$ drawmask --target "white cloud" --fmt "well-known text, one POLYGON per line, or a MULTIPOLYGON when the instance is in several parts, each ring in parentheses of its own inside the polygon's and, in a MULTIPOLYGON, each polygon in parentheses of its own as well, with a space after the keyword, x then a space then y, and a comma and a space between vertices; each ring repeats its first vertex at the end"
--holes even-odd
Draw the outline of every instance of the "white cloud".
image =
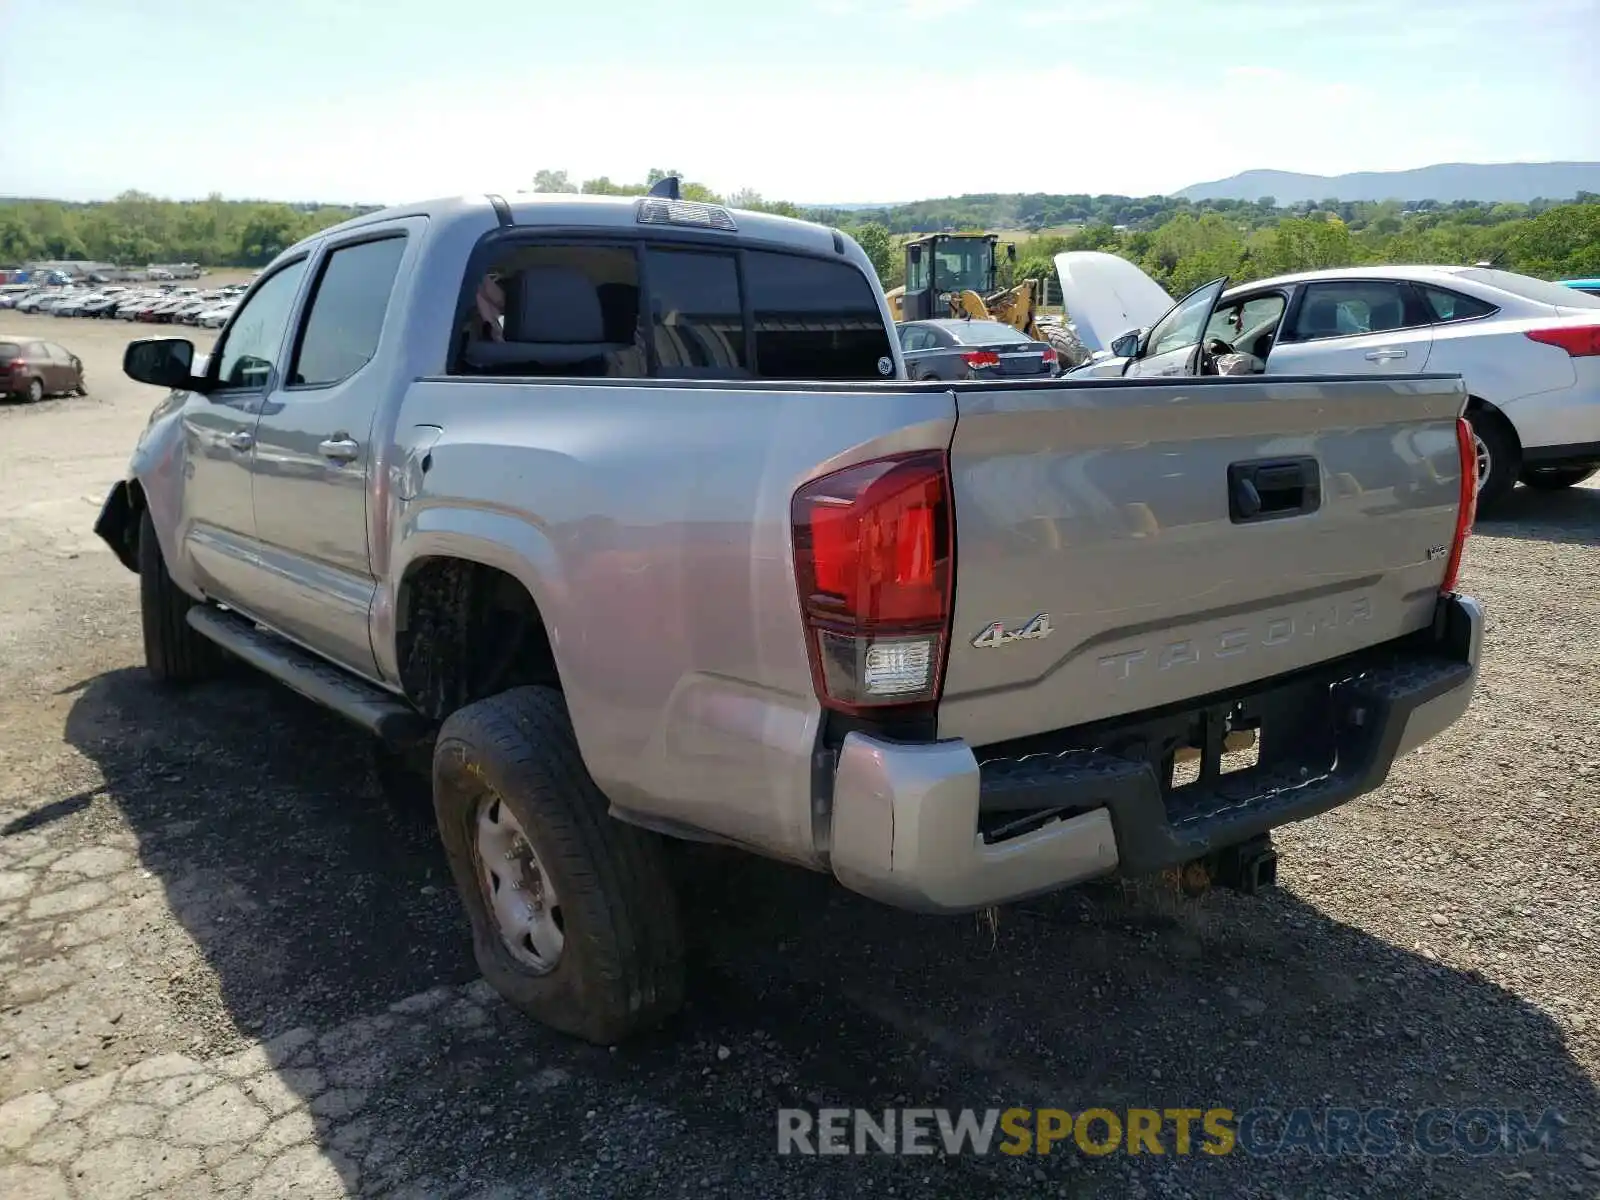
POLYGON ((1224 72, 1225 78, 1245 80, 1261 80, 1275 82, 1280 82, 1288 78, 1288 73, 1281 68, 1255 65, 1240 65, 1227 67, 1224 72))
POLYGON ((906 19, 928 19, 952 14, 973 7, 975 0, 899 0, 895 7, 897 16, 906 19))

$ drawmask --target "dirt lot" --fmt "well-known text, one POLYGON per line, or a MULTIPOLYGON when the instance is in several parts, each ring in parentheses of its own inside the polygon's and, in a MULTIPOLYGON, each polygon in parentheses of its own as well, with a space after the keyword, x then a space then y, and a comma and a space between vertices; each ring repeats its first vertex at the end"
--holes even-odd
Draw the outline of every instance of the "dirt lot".
POLYGON ((1179 898, 1152 885, 1107 884, 1003 911, 998 924, 917 918, 873 906, 820 879, 747 860, 703 862, 685 901, 694 944, 691 1008, 671 1030, 613 1053, 574 1044, 522 1021, 475 983, 462 918, 428 824, 386 803, 370 776, 363 737, 269 682, 245 676, 172 697, 152 690, 140 666, 136 582, 89 533, 103 490, 119 473, 156 395, 117 374, 128 325, 4 315, 0 329, 35 328, 86 360, 90 397, 0 408, 0 1138, 0 1196, 621 1196, 1600 1196, 1600 727, 1599 489, 1516 497, 1509 516, 1479 526, 1466 579, 1491 613, 1482 690, 1465 722, 1400 765, 1381 793, 1282 834, 1281 888, 1267 896, 1179 898), (1085 1156, 1064 1143, 1047 1157, 779 1158, 775 1110, 780 1106, 888 1106, 1398 1109, 1401 1135, 1424 1109, 1558 1111, 1556 1146, 1524 1154, 1246 1155, 1085 1156))

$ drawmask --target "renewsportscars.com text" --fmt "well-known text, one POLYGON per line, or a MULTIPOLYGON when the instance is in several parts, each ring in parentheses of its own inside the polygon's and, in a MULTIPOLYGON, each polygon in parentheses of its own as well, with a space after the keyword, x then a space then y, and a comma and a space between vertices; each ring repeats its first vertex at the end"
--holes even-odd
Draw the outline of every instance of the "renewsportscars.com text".
POLYGON ((1551 1148, 1559 1133, 1562 1118, 1551 1110, 1535 1116, 1518 1110, 1430 1108, 1413 1112, 1390 1108, 1256 1108, 1240 1111, 1224 1108, 1035 1109, 1016 1107, 984 1110, 943 1108, 778 1110, 778 1153, 782 1155, 952 1155, 997 1153, 1015 1156, 1077 1151, 1089 1155, 1246 1155, 1264 1157, 1295 1151, 1330 1157, 1382 1157, 1404 1153, 1477 1156, 1510 1155, 1551 1148))

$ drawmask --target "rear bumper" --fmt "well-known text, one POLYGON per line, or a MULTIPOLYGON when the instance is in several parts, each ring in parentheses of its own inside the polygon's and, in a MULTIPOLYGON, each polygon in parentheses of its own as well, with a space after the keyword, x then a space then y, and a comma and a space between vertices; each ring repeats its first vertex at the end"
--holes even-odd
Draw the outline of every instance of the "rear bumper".
POLYGON ((1482 608, 1469 597, 1446 597, 1431 628, 1413 637, 1178 711, 1166 711, 1072 731, 979 755, 962 740, 911 745, 850 733, 843 741, 834 775, 831 839, 831 870, 846 887, 891 905, 923 911, 958 912, 1013 901, 1110 873, 1143 874, 1194 859, 1281 825, 1319 814, 1382 786, 1394 759, 1443 731, 1466 711, 1476 681, 1483 626, 1482 608), (1260 725, 1260 764, 1232 774, 1219 771, 1224 718, 1260 725), (1167 787, 1173 745, 1204 745, 1201 777, 1185 788, 1167 787))
POLYGON ((1545 460, 1539 465, 1554 465, 1584 460, 1588 450, 1600 444, 1600 358, 1585 357, 1571 359, 1576 378, 1571 386, 1537 393, 1502 402, 1499 407, 1516 430, 1525 461, 1545 460))

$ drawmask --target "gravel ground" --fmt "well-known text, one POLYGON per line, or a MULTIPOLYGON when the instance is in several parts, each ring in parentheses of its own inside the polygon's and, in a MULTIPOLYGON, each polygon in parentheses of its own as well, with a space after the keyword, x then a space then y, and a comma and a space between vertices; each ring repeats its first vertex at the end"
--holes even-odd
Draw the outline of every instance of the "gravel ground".
POLYGON ((3 315, 0 330, 36 329, 85 358, 92 395, 0 411, 0 1196, 811 1197, 884 1196, 1600 1197, 1600 731, 1596 724, 1600 489, 1515 497, 1507 515, 1479 526, 1465 578, 1490 611, 1482 687, 1465 721, 1400 764, 1382 792, 1280 834, 1280 889, 1265 895, 1180 897, 1156 884, 1107 883, 1001 911, 997 924, 903 915, 857 899, 824 879, 721 854, 692 860, 684 901, 694 942, 690 1008, 672 1028, 613 1053, 572 1043, 521 1020, 478 984, 444 863, 424 818, 385 802, 370 775, 363 737, 269 682, 244 674, 170 699, 151 690, 140 664, 135 580, 89 534, 95 511, 157 396, 116 374, 128 326, 3 315), (1427 1108, 1556 1111, 1553 1146, 1517 1155, 1084 1155, 1063 1144, 1047 1157, 803 1158, 776 1154, 777 1107, 1091 1107, 1399 1109, 1401 1132, 1427 1108))

